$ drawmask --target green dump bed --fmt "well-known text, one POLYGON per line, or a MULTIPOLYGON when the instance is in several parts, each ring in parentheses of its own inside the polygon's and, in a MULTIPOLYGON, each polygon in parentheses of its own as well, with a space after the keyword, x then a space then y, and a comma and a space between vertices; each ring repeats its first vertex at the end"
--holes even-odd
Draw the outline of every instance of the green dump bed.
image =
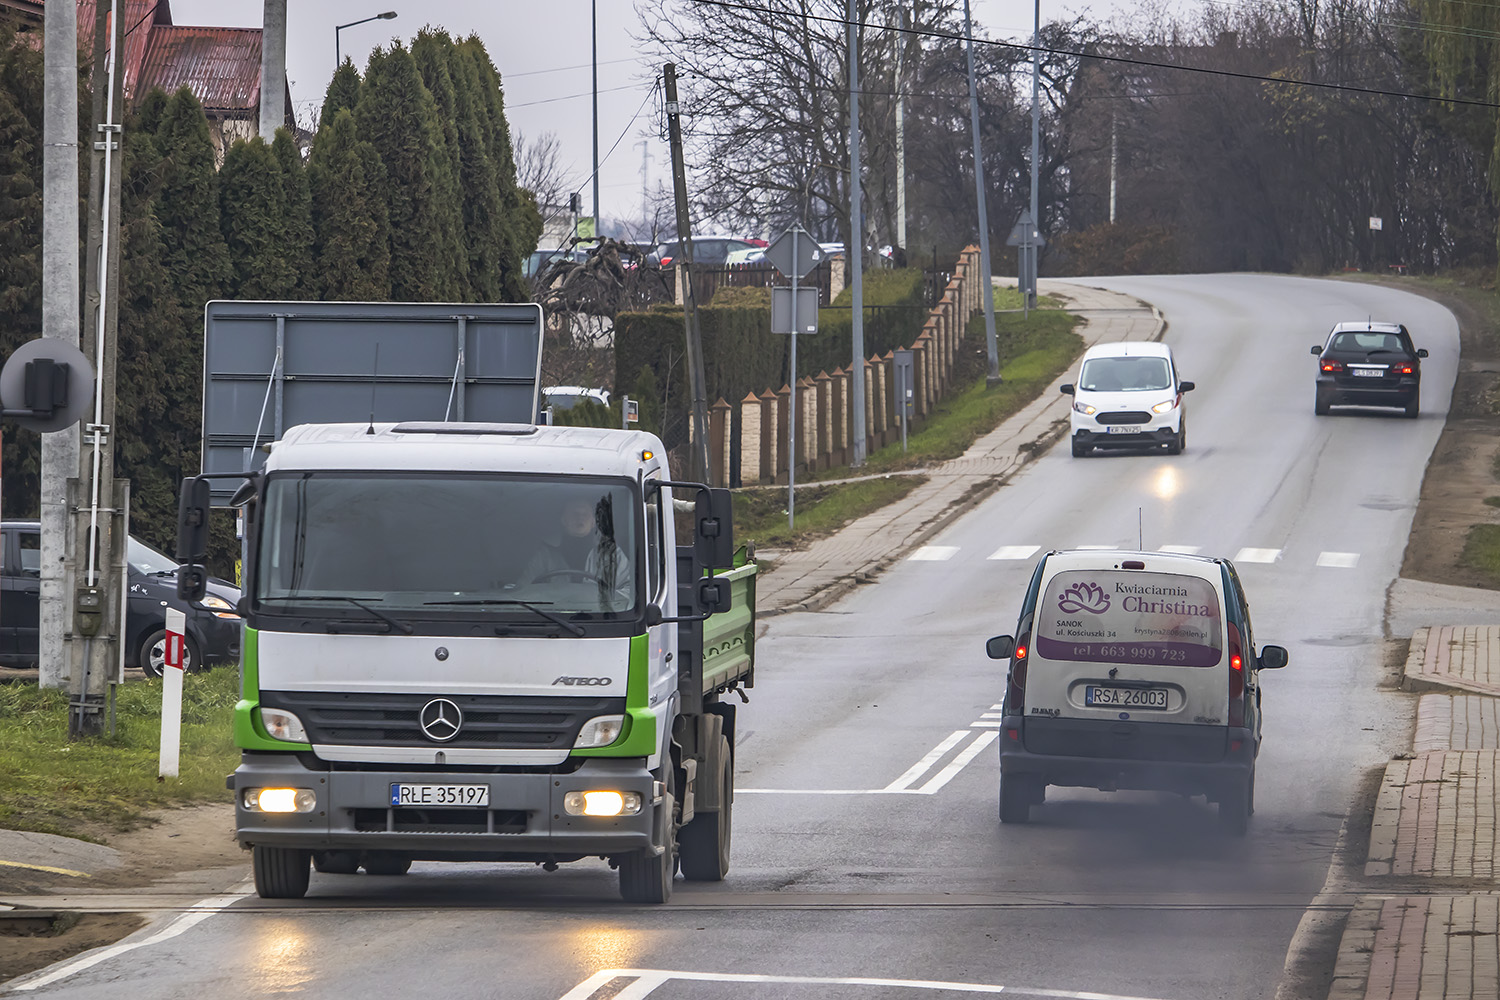
POLYGON ((737 682, 747 686, 753 686, 754 648, 757 564, 747 558, 735 560, 739 564, 732 570, 715 574, 716 579, 730 581, 732 600, 730 609, 713 615, 701 624, 702 659, 701 690, 705 695, 722 690, 737 682))

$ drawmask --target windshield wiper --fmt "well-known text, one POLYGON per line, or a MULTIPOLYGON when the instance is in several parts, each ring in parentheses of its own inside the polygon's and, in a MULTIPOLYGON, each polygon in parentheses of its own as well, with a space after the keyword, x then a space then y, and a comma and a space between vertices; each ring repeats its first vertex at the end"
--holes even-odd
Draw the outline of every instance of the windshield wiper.
POLYGON ((488 606, 517 606, 522 607, 568 630, 580 638, 586 633, 582 627, 540 607, 536 603, 513 599, 460 599, 451 600, 423 602, 427 605, 488 606))
POLYGON ((342 601, 353 605, 388 624, 393 628, 407 635, 413 634, 414 628, 409 624, 399 620, 376 608, 372 607, 360 600, 342 595, 308 595, 306 596, 292 596, 262 597, 262 601, 308 602, 323 601, 342 601))

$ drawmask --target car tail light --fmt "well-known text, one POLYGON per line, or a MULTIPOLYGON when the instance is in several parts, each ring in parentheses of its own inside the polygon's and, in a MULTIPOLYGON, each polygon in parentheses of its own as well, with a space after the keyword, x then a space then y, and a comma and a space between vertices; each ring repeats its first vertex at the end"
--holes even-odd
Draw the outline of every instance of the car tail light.
POLYGON ((1007 699, 1009 715, 1024 715, 1024 697, 1027 666, 1027 648, 1023 642, 1017 645, 1013 656, 1009 679, 1009 689, 1007 699))
POLYGON ((1320 367, 1322 371, 1331 373, 1344 371, 1344 366, 1342 362, 1330 359, 1325 359, 1320 362, 1320 367))
POLYGON ((1228 639, 1229 671, 1228 690, 1229 698, 1228 723, 1230 727, 1241 727, 1245 724, 1244 713, 1245 679, 1241 636, 1236 625, 1230 623, 1228 627, 1228 639))
POLYGON ((674 258, 670 256, 665 256, 661 258, 660 257, 659 266, 664 268, 670 266, 672 263, 674 258))
POLYGON ((1414 373, 1414 367, 1409 363, 1394 363, 1389 368, 1389 374, 1404 374, 1409 375, 1414 373))

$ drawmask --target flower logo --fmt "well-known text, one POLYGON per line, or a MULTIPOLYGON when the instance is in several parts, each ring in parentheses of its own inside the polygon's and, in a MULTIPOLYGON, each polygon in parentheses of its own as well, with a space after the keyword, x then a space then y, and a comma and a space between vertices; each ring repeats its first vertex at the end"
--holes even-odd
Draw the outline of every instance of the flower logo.
POLYGON ((1058 599, 1058 606, 1063 612, 1071 614, 1084 611, 1099 615, 1108 610, 1110 603, 1110 596, 1096 583, 1080 583, 1069 587, 1058 599))

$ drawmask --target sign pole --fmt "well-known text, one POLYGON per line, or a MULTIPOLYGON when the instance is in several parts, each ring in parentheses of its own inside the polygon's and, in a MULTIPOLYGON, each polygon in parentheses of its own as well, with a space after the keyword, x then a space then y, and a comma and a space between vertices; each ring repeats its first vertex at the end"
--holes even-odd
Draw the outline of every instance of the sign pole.
MULTIPOLYGON (((796 432, 798 404, 797 363, 798 319, 797 312, 798 280, 797 269, 793 268, 791 276, 792 300, 792 332, 790 338, 790 384, 791 388, 788 425, 788 530, 794 530, 796 445, 796 432)), ((798 232, 795 226, 791 231, 793 261, 798 258, 798 232)))

